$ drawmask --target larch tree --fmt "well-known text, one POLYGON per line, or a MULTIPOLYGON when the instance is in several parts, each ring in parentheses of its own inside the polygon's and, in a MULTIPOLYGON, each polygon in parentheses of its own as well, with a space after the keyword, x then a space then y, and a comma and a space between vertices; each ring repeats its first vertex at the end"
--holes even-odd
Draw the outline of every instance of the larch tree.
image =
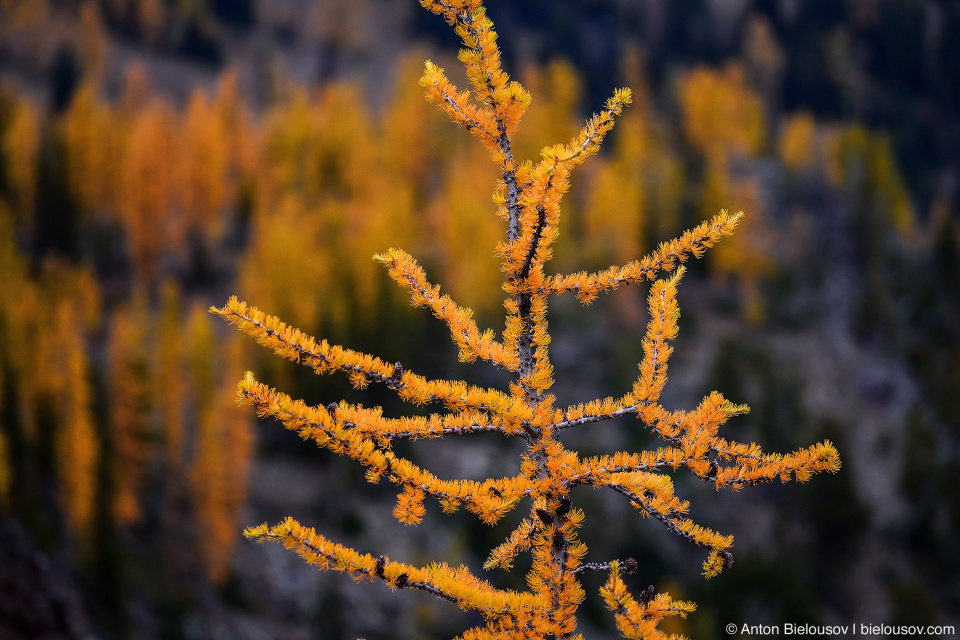
POLYGON ((714 274, 732 276, 740 287, 744 317, 753 322, 759 322, 765 313, 758 283, 773 272, 774 235, 765 221, 766 217, 756 178, 746 168, 749 160, 758 157, 765 144, 765 116, 763 102, 748 86, 744 71, 740 65, 728 64, 721 73, 698 67, 681 81, 680 98, 683 130, 688 143, 702 158, 704 165, 703 187, 700 196, 700 206, 704 220, 725 203, 735 202, 740 207, 752 213, 741 225, 735 238, 719 247, 711 257, 711 267, 714 274))
POLYGON ((40 119, 36 109, 28 100, 19 100, 13 106, 9 121, 5 129, 0 126, 0 152, 6 160, 5 170, 10 192, 11 208, 22 219, 29 222, 23 226, 30 228, 32 222, 37 178, 37 164, 40 151, 40 119))
POLYGON ((192 515, 202 535, 197 536, 197 546, 207 577, 213 582, 222 584, 227 578, 230 552, 238 536, 234 525, 239 510, 246 501, 246 474, 253 447, 252 420, 247 412, 242 412, 235 401, 233 379, 243 371, 239 364, 243 353, 235 340, 219 346, 211 326, 205 319, 205 310, 198 305, 189 315, 188 328, 191 353, 188 376, 190 381, 194 430, 192 441, 192 456, 188 469, 192 515))
POLYGON ((163 467, 165 476, 171 479, 164 487, 165 510, 169 513, 185 489, 182 478, 185 464, 186 434, 186 412, 185 401, 190 385, 184 374, 184 352, 181 323, 181 297, 178 285, 167 281, 161 288, 161 300, 156 323, 156 344, 154 350, 152 367, 154 382, 152 389, 156 420, 163 447, 163 467))
POLYGON ((82 216, 89 218, 95 213, 109 212, 118 198, 115 194, 118 174, 120 170, 120 159, 119 146, 122 139, 117 122, 118 114, 99 102, 95 85, 86 81, 78 89, 63 119, 64 135, 67 152, 67 170, 73 196, 77 200, 82 216))
POLYGON ((113 314, 107 352, 106 382, 109 390, 108 396, 107 419, 112 446, 110 461, 113 487, 112 513, 115 521, 123 525, 137 524, 142 515, 141 493, 150 452, 151 434, 148 427, 150 406, 150 363, 146 346, 149 317, 145 302, 136 299, 130 308, 121 308, 113 314))
POLYGON ((375 256, 418 307, 425 307, 448 326, 462 362, 486 361, 512 375, 508 389, 482 388, 457 380, 429 379, 394 362, 315 339, 234 297, 214 312, 280 356, 314 369, 319 374, 345 374, 357 389, 379 384, 413 405, 438 407, 432 414, 387 419, 380 408, 342 402, 312 407, 258 381, 249 371, 239 384, 239 401, 323 447, 363 464, 369 482, 390 481, 400 489, 393 515, 402 523, 416 526, 425 516, 425 498, 436 499, 446 514, 463 508, 490 525, 518 507, 527 513, 514 531, 489 554, 484 569, 509 569, 520 552, 532 555, 526 592, 500 588, 467 569, 436 562, 423 567, 367 553, 333 541, 290 518, 275 526, 265 524, 245 530, 250 539, 279 542, 312 565, 390 587, 423 591, 483 616, 484 624, 466 631, 460 638, 577 638, 577 611, 585 596, 580 580, 585 571, 602 571, 609 577, 599 591, 623 636, 631 638, 665 638, 658 625, 666 616, 686 616, 695 606, 649 590, 631 596, 622 576, 639 570, 636 559, 587 558, 587 547, 577 536, 586 516, 574 503, 573 489, 580 486, 602 488, 623 496, 639 513, 707 552, 702 571, 709 578, 731 566, 733 538, 697 524, 688 515, 689 503, 676 495, 670 474, 683 469, 719 489, 738 489, 776 480, 807 480, 813 473, 839 470, 838 452, 827 441, 787 454, 766 454, 756 443, 738 443, 719 436, 721 425, 748 410, 713 391, 693 410, 669 411, 659 403, 680 315, 676 297, 687 258, 697 257, 734 230, 742 216, 722 213, 658 247, 645 257, 596 272, 547 275, 546 266, 559 231, 560 203, 574 168, 594 153, 631 97, 629 89, 619 89, 570 142, 544 148, 537 163, 514 157, 512 138, 532 97, 502 69, 494 28, 479 0, 422 0, 423 5, 453 26, 465 45, 459 54, 473 92, 457 90, 439 67, 427 61, 421 81, 428 99, 480 140, 500 171, 494 199, 505 235, 494 249, 503 262, 506 322, 499 336, 478 326, 471 312, 429 282, 425 272, 412 256, 396 248, 375 256), (621 286, 649 284, 649 317, 637 379, 625 395, 565 406, 550 391, 554 381, 549 353, 548 304, 553 295, 573 294, 584 304, 621 286), (487 431, 521 439, 524 445, 517 475, 481 480, 443 480, 393 449, 394 440, 463 436, 487 431), (563 445, 561 433, 628 416, 663 442, 651 450, 584 457, 563 445))
POLYGON ((100 313, 97 286, 88 272, 73 273, 60 264, 47 264, 46 269, 44 325, 38 338, 38 361, 41 367, 36 373, 41 379, 44 403, 50 401, 55 429, 54 446, 60 506, 72 535, 83 542, 89 542, 96 504, 97 468, 100 449, 93 417, 93 391, 89 377, 90 364, 87 347, 90 331, 100 313))
POLYGON ((136 282, 152 285, 158 279, 159 263, 165 248, 179 245, 183 238, 183 230, 179 220, 172 224, 169 214, 174 199, 176 135, 177 116, 167 104, 158 100, 150 100, 132 119, 124 153, 117 205, 119 218, 127 234, 128 250, 136 282))
POLYGON ((228 141, 230 136, 223 120, 203 92, 197 88, 192 94, 180 127, 181 135, 181 152, 178 157, 184 159, 179 167, 177 190, 179 196, 183 227, 188 231, 192 228, 201 231, 212 229, 227 198, 228 178, 228 141))

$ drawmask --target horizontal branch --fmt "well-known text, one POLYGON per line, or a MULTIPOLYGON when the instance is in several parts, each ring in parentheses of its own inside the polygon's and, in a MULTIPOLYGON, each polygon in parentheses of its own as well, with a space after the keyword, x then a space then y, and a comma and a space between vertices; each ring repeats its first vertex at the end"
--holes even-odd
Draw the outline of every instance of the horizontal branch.
POLYGON ((573 291, 581 302, 588 303, 595 299, 599 293, 612 291, 624 284, 635 284, 647 280, 653 280, 660 271, 670 272, 680 263, 685 262, 691 255, 698 258, 723 237, 731 234, 741 219, 742 212, 730 217, 723 211, 712 219, 683 234, 678 238, 661 244, 655 251, 642 259, 627 264, 621 267, 611 267, 605 270, 589 274, 582 272, 563 276, 559 275, 550 277, 544 285, 545 292, 558 294, 573 291))
POLYGON ((397 392, 403 400, 417 404, 441 402, 454 412, 469 409, 490 412, 518 425, 532 417, 532 410, 522 402, 494 389, 484 389, 457 381, 431 380, 405 370, 397 363, 389 363, 377 357, 338 346, 330 346, 325 339, 320 341, 243 302, 233 296, 223 308, 211 307, 210 311, 230 322, 281 357, 309 366, 321 375, 339 371, 347 372, 353 385, 363 388, 371 381, 378 382, 397 392))
POLYGON ((383 438, 388 440, 401 439, 438 438, 448 435, 464 435, 474 433, 497 433, 517 435, 518 428, 522 434, 522 427, 506 426, 492 423, 488 413, 470 410, 447 414, 432 414, 428 416, 407 416, 399 418, 384 418, 380 406, 372 409, 358 405, 342 402, 329 404, 324 410, 342 422, 356 427, 358 431, 375 438, 383 438))
POLYGON ((292 518, 272 527, 265 524, 245 529, 244 536, 262 542, 276 542, 294 551, 308 563, 323 570, 333 570, 349 574, 356 579, 373 581, 378 580, 393 588, 417 589, 454 603, 462 609, 476 611, 493 618, 512 617, 518 615, 528 615, 537 605, 532 595, 494 588, 489 582, 478 579, 465 567, 452 568, 445 564, 434 564, 422 568, 390 560, 383 556, 376 558, 369 554, 362 554, 349 547, 330 541, 311 528, 304 527, 292 518))
MULTIPOLYGON (((379 445, 377 436, 365 432, 362 427, 321 407, 311 407, 282 393, 254 380, 250 372, 238 385, 238 393, 243 403, 253 406, 261 417, 273 417, 305 439, 311 439, 320 446, 358 461, 368 468, 368 479, 375 480, 382 476, 415 490, 414 498, 422 498, 423 493, 439 499, 445 511, 453 511, 461 503, 487 523, 495 522, 512 509, 518 500, 530 492, 517 477, 480 482, 469 480, 442 480, 407 459, 398 457, 389 448, 379 445)), ((415 524, 420 518, 414 517, 404 521, 415 524)))
MULTIPOLYGON (((605 412, 587 414, 572 418, 559 420, 547 427, 556 430, 561 430, 582 425, 609 420, 630 415, 635 415, 642 406, 646 406, 647 403, 639 403, 605 412)), ((561 413, 560 415, 568 415, 568 410, 561 413)))
POLYGON ((777 454, 764 454, 756 444, 746 445, 738 443, 730 443, 722 439, 717 439, 710 445, 710 451, 715 453, 721 458, 735 458, 742 464, 716 467, 710 475, 704 479, 713 482, 718 488, 732 486, 736 489, 745 486, 769 482, 778 478, 784 482, 789 481, 793 475, 800 483, 808 480, 814 473, 825 472, 836 473, 841 467, 839 455, 833 444, 827 440, 785 455, 777 454))
MULTIPOLYGON (((456 427, 444 426, 442 420, 437 423, 425 423, 422 429, 398 427, 395 431, 385 431, 380 434, 391 440, 396 439, 440 438, 449 435, 465 435, 475 433, 488 433, 492 432, 505 433, 505 428, 491 424, 474 424, 462 427, 456 427)), ((411 421, 411 418, 405 418, 401 421, 411 421)))
POLYGON ((600 563, 583 563, 571 572, 577 574, 586 571, 603 571, 610 570, 615 564, 622 567, 622 573, 629 575, 636 572, 638 565, 636 559, 631 557, 624 560, 617 560, 600 563))
POLYGON ((662 448, 655 451, 647 451, 632 454, 622 453, 594 457, 583 459, 565 480, 570 485, 604 485, 609 481, 611 474, 639 472, 653 472, 668 468, 678 468, 685 463, 681 452, 674 448, 662 448))

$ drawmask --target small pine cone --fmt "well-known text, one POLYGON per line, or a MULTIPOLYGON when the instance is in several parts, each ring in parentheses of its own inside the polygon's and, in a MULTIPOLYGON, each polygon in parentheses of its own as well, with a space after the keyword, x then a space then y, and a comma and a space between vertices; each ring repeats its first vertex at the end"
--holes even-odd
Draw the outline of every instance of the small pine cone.
POLYGON ((558 529, 554 531, 552 542, 552 547, 555 551, 559 551, 563 547, 565 540, 563 533, 558 529))
POLYGON ((639 598, 642 604, 647 604, 654 599, 655 588, 651 584, 648 588, 642 591, 639 598))

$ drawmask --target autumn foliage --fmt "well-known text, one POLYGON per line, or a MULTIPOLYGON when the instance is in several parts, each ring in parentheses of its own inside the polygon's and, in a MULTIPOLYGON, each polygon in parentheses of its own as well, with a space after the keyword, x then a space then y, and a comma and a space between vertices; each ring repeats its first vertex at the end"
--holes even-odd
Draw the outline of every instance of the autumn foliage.
MULTIPOLYGON (((501 260, 506 318, 499 335, 478 325, 473 312, 432 284, 420 264, 403 250, 390 249, 375 256, 416 307, 425 307, 448 327, 462 362, 486 361, 511 375, 508 389, 483 388, 455 380, 429 379, 396 363, 319 340, 233 297, 224 307, 210 309, 277 355, 324 374, 344 374, 357 389, 380 384, 411 405, 436 407, 436 413, 387 419, 380 408, 345 402, 314 407, 260 382, 249 371, 239 383, 239 400, 263 417, 273 417, 308 441, 362 464, 370 482, 391 481, 400 489, 393 515, 403 524, 418 525, 425 516, 425 499, 436 499, 446 514, 465 509, 491 525, 516 508, 527 514, 504 542, 490 552, 484 569, 510 568, 518 553, 529 553, 533 558, 525 592, 501 589, 467 569, 436 562, 423 567, 356 551, 290 519, 272 527, 265 524, 245 531, 251 539, 279 542, 319 568, 392 587, 421 590, 482 615, 486 624, 464 632, 463 638, 576 638, 578 608, 585 598, 580 573, 603 570, 609 577, 599 592, 625 638, 662 638, 658 625, 667 616, 687 616, 695 605, 649 591, 631 596, 622 576, 641 570, 634 558, 587 560, 587 546, 577 537, 585 516, 573 500, 578 485, 607 489, 623 496, 639 513, 704 551, 703 574, 709 578, 732 566, 732 537, 693 522, 689 503, 676 495, 671 475, 681 468, 717 488, 738 489, 776 480, 808 480, 815 472, 839 470, 838 454, 829 440, 788 454, 765 453, 758 444, 734 442, 719 435, 729 418, 748 411, 714 391, 692 410, 670 411, 660 404, 679 315, 677 292, 688 258, 698 258, 736 228, 742 216, 720 213, 639 259, 590 273, 550 274, 546 269, 560 230, 560 204, 573 170, 596 151, 633 94, 619 89, 570 142, 545 147, 538 162, 517 159, 512 140, 532 96, 503 70, 492 24, 479 1, 423 0, 423 6, 446 19, 465 43, 459 55, 472 90, 460 91, 437 65, 427 61, 420 83, 428 99, 480 141, 499 171, 494 198, 504 234, 494 250, 501 260), (649 317, 637 379, 625 395, 568 406, 549 392, 554 382, 547 320, 550 297, 570 293, 585 304, 621 286, 649 284, 649 317), (525 446, 516 475, 482 480, 444 480, 400 454, 392 447, 395 440, 467 436, 483 431, 521 439, 525 446), (563 445, 562 432, 628 416, 661 440, 659 448, 585 457, 563 445)), ((349 190, 355 166, 348 164, 331 170, 330 177, 349 190)), ((754 142, 731 137, 729 149, 749 153, 754 142)), ((688 135, 706 145, 705 134, 691 124, 688 135)), ((728 151, 708 144, 704 150, 712 159, 728 151)), ((730 95, 730 110, 741 114, 746 107, 730 95)), ((297 174, 279 174, 276 179, 295 182, 297 174)))

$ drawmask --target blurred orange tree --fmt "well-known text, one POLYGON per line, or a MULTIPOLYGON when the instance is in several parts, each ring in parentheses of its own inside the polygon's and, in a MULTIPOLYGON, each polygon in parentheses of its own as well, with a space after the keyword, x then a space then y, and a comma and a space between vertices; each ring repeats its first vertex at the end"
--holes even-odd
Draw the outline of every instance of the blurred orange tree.
POLYGON ((734 276, 743 292, 745 316, 757 322, 763 317, 763 305, 758 289, 758 282, 773 271, 774 237, 765 218, 764 204, 759 196, 757 179, 748 172, 749 161, 759 156, 765 143, 765 116, 763 103, 747 84, 743 68, 732 62, 720 72, 698 67, 686 75, 681 83, 680 98, 683 131, 689 144, 703 160, 702 189, 699 206, 703 219, 722 206, 734 205, 751 212, 733 241, 718 248, 713 257, 713 269, 716 274, 734 276))

